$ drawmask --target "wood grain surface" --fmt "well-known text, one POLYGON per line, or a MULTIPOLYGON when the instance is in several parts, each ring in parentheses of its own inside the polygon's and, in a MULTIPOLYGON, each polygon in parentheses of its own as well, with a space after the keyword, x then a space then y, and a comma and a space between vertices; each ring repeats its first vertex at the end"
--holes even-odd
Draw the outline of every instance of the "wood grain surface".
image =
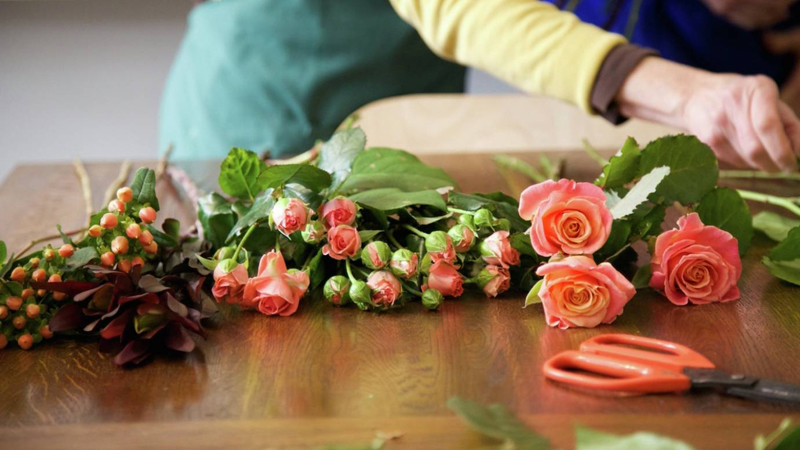
MULTIPOLYGON (((489 444, 460 423, 444 405, 449 396, 458 395, 483 403, 503 403, 560 446, 572 446, 572 425, 578 423, 620 433, 646 429, 681 438, 702 448, 751 448, 754 435, 771 431, 785 415, 800 418, 800 408, 784 404, 759 403, 711 394, 626 397, 596 396, 559 387, 542 379, 542 362, 559 351, 576 348, 582 340, 601 333, 622 332, 672 340, 697 349, 724 370, 800 384, 800 290, 778 281, 758 262, 770 245, 765 237, 757 236, 744 262, 741 300, 724 304, 677 307, 649 290, 638 293, 614 325, 564 331, 547 327, 540 305, 522 309, 524 293, 509 293, 491 301, 473 292, 445 303, 439 312, 428 312, 418 304, 381 314, 331 307, 322 298, 306 298, 295 316, 280 318, 224 310, 198 349, 187 358, 159 358, 137 369, 120 369, 98 351, 94 342, 60 339, 26 352, 10 347, 0 353, 0 448, 89 448, 237 448, 301 448, 330 443, 367 444, 377 431, 404 433, 389 448, 470 448, 489 444)), ((69 165, 18 166, 0 189, 0 236, 14 252, 30 240, 50 233, 59 220, 65 229, 79 227, 84 221, 80 189, 69 165)), ((486 154, 423 156, 424 161, 446 168, 464 191, 488 191, 506 188, 486 154)), ((158 187, 164 216, 178 217, 186 228, 192 222, 193 210, 170 183, 162 180, 158 187)), ((590 181, 597 173, 597 167, 578 152, 559 154, 567 159, 566 176, 590 181)), ((88 165, 96 202, 119 169, 113 164, 88 165)), ((195 176, 214 183, 216 165, 197 163, 190 169, 195 176)), ((800 193, 800 186, 747 183, 747 188, 800 193)), ((522 158, 535 162, 539 155, 525 154, 522 158)))

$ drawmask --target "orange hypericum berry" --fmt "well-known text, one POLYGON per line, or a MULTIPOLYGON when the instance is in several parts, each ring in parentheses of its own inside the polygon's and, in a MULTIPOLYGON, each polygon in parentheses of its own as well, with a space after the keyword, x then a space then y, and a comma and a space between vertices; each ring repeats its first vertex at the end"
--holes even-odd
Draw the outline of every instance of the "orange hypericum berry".
POLYGON ((27 300, 29 298, 34 295, 34 290, 31 288, 27 288, 22 290, 21 296, 23 300, 27 300))
POLYGON ((48 292, 44 289, 39 289, 38 291, 37 289, 36 295, 39 297, 44 297, 47 293, 48 292))
POLYGON ((100 258, 102 266, 111 267, 114 265, 115 257, 114 253, 113 253, 109 251, 102 254, 100 258))
POLYGON ((89 228, 88 232, 89 236, 96 238, 102 237, 103 229, 104 228, 99 225, 94 225, 89 228))
POLYGON ((32 273, 31 277, 32 281, 39 282, 44 282, 46 277, 46 271, 42 269, 37 269, 32 273))
POLYGON ((46 326, 41 327, 39 331, 40 335, 45 339, 49 339, 53 337, 53 332, 49 329, 49 325, 44 325, 46 326))
POLYGON ((31 258, 29 262, 31 268, 35 269, 38 268, 40 261, 40 259, 36 257, 32 258, 31 258))
POLYGON ((29 334, 24 334, 18 338, 17 342, 20 348, 24 350, 29 350, 33 345, 33 337, 29 334))
MULTIPOLYGON (((9 311, 8 307, 4 305, 0 305, 0 320, 5 319, 8 315, 8 311, 9 311)), ((1 333, 0 336, 2 336, 1 333)))
POLYGON ((59 248, 58 252, 61 257, 67 258, 71 257, 74 253, 75 251, 74 247, 70 244, 65 244, 59 248))
POLYGON ((102 228, 108 229, 112 229, 116 227, 118 223, 117 216, 112 213, 105 213, 101 218, 100 224, 102 228))
POLYGON ((119 255, 128 253, 129 247, 129 243, 127 239, 123 236, 119 236, 113 239, 111 244, 111 248, 112 252, 119 255))
POLYGON ((157 218, 157 214, 154 208, 150 207, 147 207, 140 209, 139 214, 140 219, 145 223, 149 224, 155 222, 156 218, 157 218))
POLYGON ((26 313, 29 318, 34 319, 38 317, 40 313, 41 309, 39 305, 31 303, 26 306, 26 313))
POLYGON ((19 330, 23 329, 26 325, 27 321, 24 316, 20 315, 18 315, 13 318, 12 323, 13 327, 19 330))
POLYGON ((126 229, 126 234, 129 238, 133 239, 137 239, 140 237, 141 233, 141 229, 138 224, 134 223, 131 223, 126 229))
POLYGON ((133 193, 131 188, 129 187, 123 187, 119 189, 118 189, 116 193, 118 201, 119 200, 125 203, 132 201, 133 197, 133 193))
POLYGON ((107 208, 109 212, 121 214, 125 212, 125 203, 119 200, 113 200, 109 203, 108 208, 107 208))
POLYGON ((23 283, 27 275, 24 268, 22 267, 17 267, 15 268, 14 268, 11 274, 11 280, 21 283, 23 283))
POLYGON ((0 350, 4 349, 7 346, 8 342, 6 336, 2 334, 0 334, 0 350))
POLYGON ((56 254, 54 250, 49 248, 44 250, 43 255, 47 261, 52 261, 55 257, 56 254))
POLYGON ((140 256, 136 256, 131 260, 132 266, 140 265, 138 266, 142 266, 144 265, 144 261, 140 256))
POLYGON ((60 301, 64 300, 67 296, 67 294, 62 292, 55 292, 54 290, 53 295, 53 299, 56 301, 60 301))
POLYGON ((22 305, 23 301, 21 297, 15 296, 9 296, 6 300, 6 306, 10 309, 14 311, 18 310, 22 305))
POLYGON ((120 260, 117 264, 117 266, 118 270, 123 271, 121 272, 129 273, 131 269, 132 265, 131 261, 129 260, 120 260))
POLYGON ((145 247, 149 245, 153 242, 153 238, 152 233, 148 230, 143 230, 140 235, 138 239, 140 244, 145 247))
POLYGON ((156 254, 158 250, 158 246, 156 242, 154 241, 148 245, 144 247, 145 252, 149 254, 156 254))
POLYGON ((62 281, 62 278, 60 274, 53 274, 48 278, 48 282, 53 283, 57 283, 62 281))

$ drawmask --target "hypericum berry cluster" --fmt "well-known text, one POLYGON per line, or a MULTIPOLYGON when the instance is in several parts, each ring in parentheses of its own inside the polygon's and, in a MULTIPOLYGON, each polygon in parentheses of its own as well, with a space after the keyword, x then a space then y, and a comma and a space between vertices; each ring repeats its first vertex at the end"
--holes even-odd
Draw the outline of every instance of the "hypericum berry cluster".
POLYGON ((158 245, 154 240, 153 234, 146 227, 156 221, 157 215, 155 209, 148 204, 139 204, 133 197, 133 193, 130 187, 122 187, 117 192, 117 199, 110 202, 105 213, 100 217, 99 224, 92 225, 88 230, 87 243, 97 249, 101 265, 111 268, 115 267, 119 270, 128 273, 134 265, 144 265, 145 258, 152 257, 158 253, 158 245))

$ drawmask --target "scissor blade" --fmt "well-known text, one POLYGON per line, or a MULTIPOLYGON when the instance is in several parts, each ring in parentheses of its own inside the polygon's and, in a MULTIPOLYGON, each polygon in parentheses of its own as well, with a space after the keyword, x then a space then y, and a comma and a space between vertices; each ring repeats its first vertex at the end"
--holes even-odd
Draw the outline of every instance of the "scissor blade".
POLYGON ((725 393, 729 395, 750 399, 763 401, 764 400, 789 402, 797 404, 800 404, 800 386, 768 379, 759 379, 754 385, 747 387, 729 387, 725 389, 725 393))

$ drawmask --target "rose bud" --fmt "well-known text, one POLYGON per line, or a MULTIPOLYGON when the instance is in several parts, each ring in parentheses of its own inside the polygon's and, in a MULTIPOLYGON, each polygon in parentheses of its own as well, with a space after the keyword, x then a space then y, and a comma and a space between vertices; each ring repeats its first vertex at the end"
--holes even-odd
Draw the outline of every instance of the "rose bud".
POLYGON ((22 334, 17 340, 17 342, 19 346, 22 350, 29 350, 33 345, 33 337, 29 334, 22 334))
POLYGON ((26 300, 34 295, 34 290, 31 288, 27 288, 22 290, 21 296, 23 300, 26 300))
POLYGON ((55 258, 56 254, 54 250, 50 248, 48 248, 43 251, 43 255, 46 261, 51 261, 55 258))
POLYGON ((156 242, 154 241, 148 245, 144 247, 144 251, 148 254, 152 255, 156 254, 158 250, 158 246, 156 242))
POLYGON ((135 266, 144 266, 144 260, 139 256, 134 256, 136 257, 132 258, 131 263, 132 267, 135 266))
POLYGON ((35 258, 31 258, 29 262, 31 268, 34 269, 38 268, 38 267, 40 263, 40 259, 37 257, 33 257, 35 258))
POLYGON ((29 318, 34 319, 38 317, 41 309, 39 305, 31 303, 26 306, 26 314, 29 318))
POLYGON ((53 336, 53 332, 50 330, 49 325, 44 325, 44 326, 40 328, 39 332, 41 336, 45 339, 51 339, 53 336))
POLYGON ((451 263, 455 261, 456 253, 451 239, 449 235, 443 231, 433 231, 425 240, 425 246, 426 250, 430 256, 432 262, 445 261, 451 263))
POLYGON ((356 221, 357 205, 352 201, 343 197, 339 197, 326 202, 320 209, 320 217, 325 227, 329 229, 341 225, 351 225, 356 221))
POLYGON ((124 203, 119 200, 112 200, 109 204, 107 208, 109 212, 119 214, 123 214, 125 211, 125 203, 124 203))
POLYGON ((327 233, 327 237, 328 243, 324 245, 322 250, 324 254, 334 259, 341 260, 349 258, 354 258, 358 253, 361 247, 361 240, 357 230, 349 225, 338 225, 329 229, 327 233))
POLYGON ((556 262, 551 262, 537 268, 536 274, 544 277, 538 295, 543 306, 547 325, 564 329, 571 327, 595 327, 601 323, 610 324, 622 313, 623 308, 636 292, 632 284, 609 263, 596 264, 591 258, 583 256, 572 256, 556 262))
POLYGON ((131 223, 126 229, 126 235, 131 239, 137 239, 141 236, 142 231, 139 225, 135 223, 131 223))
POLYGON ((152 233, 148 230, 143 230, 140 235, 138 239, 139 242, 144 248, 152 243, 154 238, 153 237, 152 233))
POLYGON ((473 217, 471 214, 463 214, 459 216, 457 220, 458 224, 464 225, 468 227, 472 230, 475 231, 475 227, 473 217))
POLYGON ((118 255, 125 254, 129 251, 129 243, 127 238, 123 236, 118 236, 112 240, 111 244, 111 248, 112 252, 118 255))
POLYGON ((519 264, 520 260, 519 252, 511 246, 509 239, 509 231, 496 231, 480 243, 480 252, 483 259, 487 264, 499 265, 505 268, 519 264))
POLYGON ((118 261, 117 265, 117 269, 125 273, 129 273, 132 267, 132 264, 130 260, 122 260, 122 259, 118 261))
POLYGON ((462 224, 458 224, 449 229, 448 233, 453 243, 456 252, 460 253, 464 253, 470 250, 475 241, 475 233, 467 226, 462 224))
POLYGON ((488 265, 481 270, 477 276, 477 283, 478 285, 488 297, 495 297, 509 289, 511 276, 508 269, 495 265, 488 265))
POLYGON ((122 187, 117 190, 116 195, 118 200, 124 203, 130 203, 133 199, 133 190, 129 187, 122 187))
POLYGON ((157 214, 154 208, 148 206, 140 209, 138 214, 140 219, 146 224, 150 224, 155 222, 157 218, 157 214))
POLYGON ((99 225, 93 225, 89 228, 88 233, 88 235, 94 238, 98 238, 102 236, 103 231, 103 227, 99 225))
POLYGON ((393 253, 389 265, 394 275, 407 280, 416 275, 418 266, 418 255, 415 253, 407 249, 399 249, 393 253))
POLYGON ((309 214, 308 208, 301 200, 294 198, 287 198, 285 197, 278 200, 271 210, 270 218, 278 230, 287 237, 295 232, 305 229, 309 214))
POLYGON ((6 305, 10 310, 17 311, 22 306, 23 302, 22 298, 17 296, 9 296, 6 300, 6 305))
POLYGON ((107 267, 111 267, 114 265, 115 257, 114 253, 113 253, 109 251, 104 253, 100 256, 101 263, 102 265, 107 267))
POLYGON ((443 302, 443 295, 437 289, 428 288, 423 293, 421 301, 423 305, 430 310, 434 310, 438 309, 443 302))
POLYGON ((309 244, 318 244, 325 238, 326 232, 324 225, 319 221, 310 221, 306 226, 305 230, 303 230, 301 234, 304 241, 309 244))
POLYGON ((328 279, 324 286, 323 292, 326 299, 331 303, 335 305, 342 305, 347 303, 350 301, 349 292, 351 285, 350 281, 345 277, 341 275, 337 275, 328 279))
POLYGON ((458 297, 463 294, 463 278, 456 268, 450 263, 442 260, 435 263, 431 266, 427 284, 428 288, 435 289, 445 296, 458 297))
POLYGON ((12 326, 18 330, 25 328, 27 321, 25 317, 21 315, 16 315, 12 320, 12 326))
MULTIPOLYGON (((8 315, 9 308, 5 305, 0 305, 0 320, 5 319, 8 315)), ((0 335, 1 337, 1 333, 0 335)))
POLYGON ((373 241, 366 245, 361 253, 361 261, 369 269, 375 270, 384 268, 389 262, 392 256, 391 248, 385 243, 381 241, 373 241))
MULTIPOLYGON (((259 312, 265 315, 275 315, 286 316, 294 314, 297 310, 301 299, 309 288, 310 278, 306 272, 295 269, 287 270, 285 261, 280 251, 272 250, 260 258, 257 275, 247 280, 243 291, 242 305, 247 308, 256 307, 259 312)), ((222 261, 220 265, 226 264, 222 261)))
POLYGON ((216 267, 213 273, 215 283, 212 289, 212 293, 217 302, 225 301, 232 304, 240 304, 242 301, 243 291, 248 279, 247 267, 231 259, 224 259, 216 267))
POLYGON ((591 183, 577 183, 571 180, 562 179, 557 182, 550 180, 528 187, 522 193, 520 199, 519 214, 522 219, 533 221, 529 232, 532 246, 537 254, 548 257, 560 252, 568 255, 583 254, 589 255, 600 249, 606 242, 611 231, 613 218, 605 204, 606 196, 601 188, 591 183))
POLYGON ((495 221, 494 217, 488 209, 482 208, 475 212, 473 217, 473 221, 474 225, 477 230, 482 230, 487 228, 491 229, 495 221))
POLYGON ((372 292, 371 301, 377 306, 385 308, 392 306, 402 293, 402 287, 400 282, 390 271, 382 270, 373 272, 367 278, 367 285, 371 288, 372 292))
POLYGON ((74 247, 70 244, 64 244, 59 248, 58 252, 60 256, 64 258, 68 258, 72 256, 73 255, 75 251, 74 247))
POLYGON ((365 282, 358 280, 351 283, 349 294, 350 298, 360 310, 366 310, 373 306, 371 298, 372 296, 372 292, 369 286, 365 282))
POLYGON ((18 266, 13 269, 10 278, 11 280, 19 283, 23 283, 24 282, 27 275, 25 269, 21 267, 18 266))
POLYGON ((116 227, 118 223, 117 216, 112 213, 105 213, 101 218, 100 222, 100 226, 106 229, 112 229, 116 227))
POLYGON ((497 220, 496 220, 493 226, 497 229, 505 231, 510 231, 511 227, 511 224, 509 220, 505 218, 501 218, 497 220))
POLYGON ((35 282, 44 282, 47 276, 47 275, 45 270, 40 268, 41 269, 37 269, 32 273, 31 278, 31 280, 35 282))

